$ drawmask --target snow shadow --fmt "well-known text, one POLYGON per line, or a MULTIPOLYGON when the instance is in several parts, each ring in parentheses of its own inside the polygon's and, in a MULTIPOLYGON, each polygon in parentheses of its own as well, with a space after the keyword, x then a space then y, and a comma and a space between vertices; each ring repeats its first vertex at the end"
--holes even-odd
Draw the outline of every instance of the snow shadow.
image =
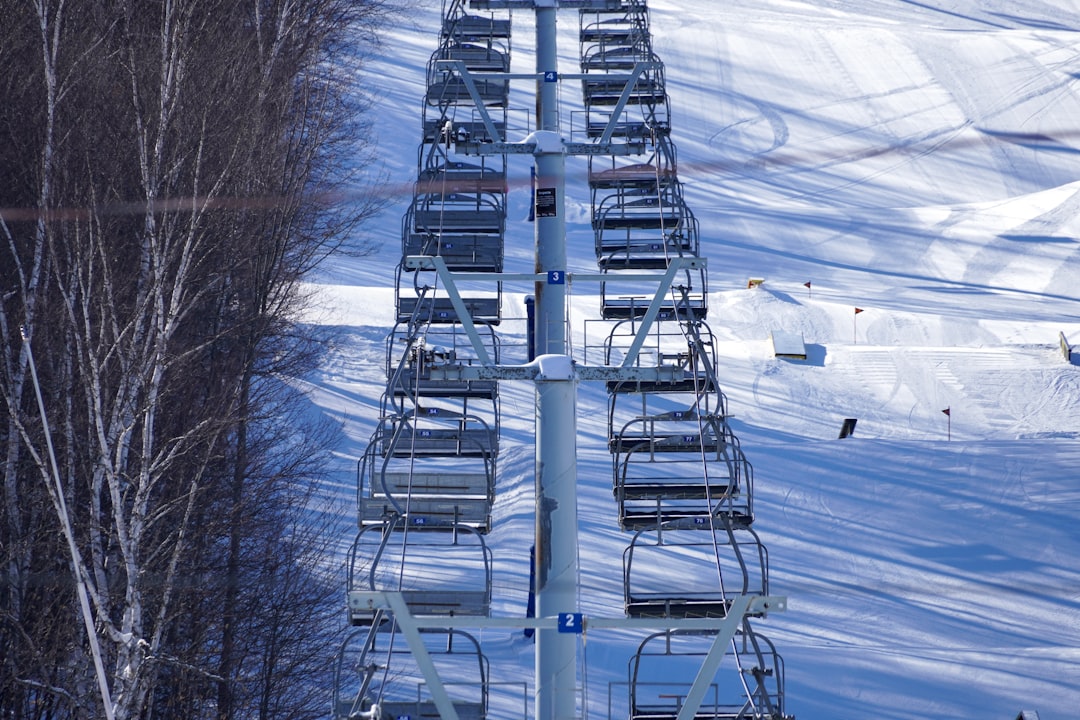
POLYGON ((805 359, 779 356, 776 358, 788 364, 796 366, 809 366, 824 367, 827 353, 825 345, 813 343, 806 343, 804 346, 806 353, 805 359))

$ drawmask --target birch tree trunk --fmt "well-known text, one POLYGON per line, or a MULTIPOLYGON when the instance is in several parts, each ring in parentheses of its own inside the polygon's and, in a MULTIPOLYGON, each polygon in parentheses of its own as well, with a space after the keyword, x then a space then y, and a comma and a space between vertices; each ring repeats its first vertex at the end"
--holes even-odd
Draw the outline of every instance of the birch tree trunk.
MULTIPOLYGON (((0 645, 7 660, 0 664, 0 678, 19 677, 17 662, 36 665, 33 679, 14 685, 4 681, 0 694, 9 693, 15 706, 35 707, 45 714, 59 701, 74 705, 93 703, 93 694, 84 699, 61 685, 62 676, 51 648, 71 646, 74 633, 63 631, 64 625, 49 631, 47 609, 58 607, 49 582, 43 582, 36 554, 41 552, 41 533, 53 525, 47 513, 46 485, 27 487, 23 475, 27 459, 23 444, 27 436, 18 412, 31 398, 28 365, 29 345, 9 340, 20 336, 50 335, 46 275, 48 248, 55 240, 49 218, 53 210, 61 140, 57 125, 73 80, 63 73, 62 50, 67 51, 61 29, 67 12, 63 0, 36 0, 25 5, 23 13, 4 14, 5 29, 0 44, 0 67, 27 69, 25 73, 4 73, 2 95, 12 112, 25 118, 29 132, 13 132, 0 155, 0 166, 7 169, 21 166, 11 152, 26 147, 24 182, 18 187, 9 187, 10 197, 17 200, 9 211, 0 215, 0 328, 4 341, 0 351, 0 407, 5 411, 0 432, 3 449, 3 526, 0 530, 0 546, 3 550, 0 589, 0 605, 6 619, 25 618, 26 623, 0 622, 0 645), (28 65, 20 60, 33 58, 28 65)), ((60 362, 59 375, 70 371, 70 364, 60 362)), ((53 534, 52 553, 61 550, 53 534)))
POLYGON ((311 475, 315 448, 294 424, 275 428, 289 401, 275 376, 283 370, 298 371, 311 356, 309 343, 291 320, 299 283, 374 206, 327 208, 313 199, 341 179, 348 103, 332 67, 350 28, 371 27, 382 8, 373 0, 165 0, 151 4, 125 0, 0 0, 0 62, 29 69, 0 79, 0 160, 15 180, 0 188, 0 400, 3 410, 3 507, 0 511, 0 648, 0 717, 88 718, 101 716, 84 639, 71 629, 75 606, 70 561, 55 532, 62 520, 75 528, 80 573, 87 581, 98 637, 105 651, 114 717, 309 717, 311 698, 289 690, 288 683, 314 667, 326 597, 309 529, 292 526, 306 499, 295 480, 311 475), (42 419, 29 401, 21 327, 26 328, 39 362, 53 441, 58 450, 67 517, 49 499, 42 419), (270 590, 277 593, 273 623, 255 615, 252 596, 270 590))

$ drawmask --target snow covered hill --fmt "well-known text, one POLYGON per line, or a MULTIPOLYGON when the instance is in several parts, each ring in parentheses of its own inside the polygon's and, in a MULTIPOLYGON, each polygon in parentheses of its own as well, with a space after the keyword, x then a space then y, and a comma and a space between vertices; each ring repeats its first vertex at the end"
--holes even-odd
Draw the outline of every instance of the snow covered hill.
MULTIPOLYGON (((709 259, 710 325, 719 342, 720 375, 744 450, 755 468, 756 528, 770 550, 771 592, 789 597, 789 610, 757 623, 787 662, 787 709, 802 720, 931 718, 1013 719, 1021 708, 1037 709, 1043 720, 1080 718, 1080 365, 1065 362, 1058 333, 1080 344, 1080 11, 1072 0, 989 0, 979 3, 896 0, 655 0, 650 3, 655 48, 666 66, 680 176, 702 229, 702 255, 709 259), (776 330, 802 334, 809 353, 806 361, 773 358, 768 334, 776 330), (859 419, 854 437, 837 439, 843 418, 859 419), (746 288, 749 277, 765 278, 757 289, 746 288)), ((386 211, 364 231, 382 245, 375 257, 335 263, 318 289, 330 350, 322 371, 310 380, 313 409, 342 422, 332 490, 350 498, 357 459, 375 425, 400 242, 399 229, 414 171, 424 64, 433 48, 439 8, 410 11, 363 76, 375 86, 380 158, 392 192, 386 211)), ((601 387, 579 387, 583 612, 620 611, 620 554, 627 541, 614 523, 601 387)), ((497 612, 510 616, 523 611, 531 532, 532 388, 509 382, 503 394, 504 425, 495 532, 497 612)), ((568 239, 572 271, 594 268, 582 164, 570 160, 568 239)), ((606 683, 625 675, 625 642, 596 639, 587 648, 590 715, 606 714, 606 683)), ((520 161, 510 202, 508 271, 531 269, 528 163, 520 161)), ((585 286, 574 290, 575 353, 584 352, 587 318, 597 317, 598 300, 585 286)), ((532 71, 530 16, 515 13, 514 70, 532 71)), ((575 13, 561 15, 563 69, 573 73, 577 54, 575 13)), ((532 668, 527 646, 503 647, 502 670, 528 679, 532 668)), ((572 132, 576 84, 565 83, 566 127, 572 132)), ((509 314, 524 315, 519 298, 530 289, 509 287, 509 314)), ((523 323, 503 327, 510 345, 523 343, 523 323)), ((342 541, 350 539, 352 518, 342 517, 342 541)), ((526 86, 517 105, 531 107, 526 86)))

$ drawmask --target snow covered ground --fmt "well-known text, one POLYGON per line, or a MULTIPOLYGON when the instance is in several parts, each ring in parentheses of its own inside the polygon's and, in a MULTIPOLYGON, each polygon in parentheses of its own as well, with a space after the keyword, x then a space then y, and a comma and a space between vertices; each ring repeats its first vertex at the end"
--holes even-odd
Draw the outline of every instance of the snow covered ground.
MULTIPOLYGON (((1049 720, 1080 717, 1080 357, 1066 363, 1058 344, 1059 332, 1080 345, 1080 11, 1073 0, 997 0, 925 3, 908 0, 652 0, 653 45, 666 66, 680 176, 700 224, 711 289, 709 323, 718 340, 720 375, 743 447, 754 467, 756 528, 769 548, 771 592, 789 597, 788 611, 757 622, 787 662, 787 710, 803 720, 930 717, 1010 720, 1027 707, 1049 720), (807 361, 773 358, 768 334, 775 329, 804 335, 807 361), (854 438, 836 439, 843 418, 859 419, 854 438), (748 277, 765 278, 761 288, 747 289, 748 277)), ((388 208, 363 231, 382 246, 373 257, 335 262, 317 288, 330 349, 321 372, 310 378, 312 407, 341 424, 331 492, 351 500, 357 459, 376 423, 403 215, 414 170, 425 62, 435 46, 438 6, 411 11, 364 74, 364 83, 374 84, 381 173, 387 178, 388 208)), ((579 389, 583 613, 605 616, 621 613, 620 554, 629 538, 616 527, 604 433, 604 388, 582 383, 579 389)), ((531 537, 532 388, 509 382, 503 390, 503 440, 494 533, 496 613, 519 616, 524 609, 531 537)), ((606 717, 608 682, 625 678, 628 641, 596 635, 583 651, 589 717, 606 717)), ((512 164, 507 271, 532 269, 527 159, 512 164)), ((582 162, 568 160, 568 245, 572 272, 594 268, 582 162)), ((530 679, 532 648, 520 640, 494 640, 499 679, 530 679)), ((598 317, 598 299, 583 285, 571 297, 576 354, 585 351, 587 318, 598 317)), ((531 73, 531 16, 515 13, 514 70, 531 73)), ((560 15, 562 71, 576 72, 576 13, 560 15)), ((569 81, 562 90, 568 135, 579 90, 569 81)), ((529 288, 508 287, 507 314, 523 316, 521 297, 529 288)), ((522 322, 502 326, 510 344, 523 342, 522 322)), ((352 517, 341 517, 342 544, 351 540, 352 517)), ((527 86, 521 86, 516 107, 531 107, 527 86)))

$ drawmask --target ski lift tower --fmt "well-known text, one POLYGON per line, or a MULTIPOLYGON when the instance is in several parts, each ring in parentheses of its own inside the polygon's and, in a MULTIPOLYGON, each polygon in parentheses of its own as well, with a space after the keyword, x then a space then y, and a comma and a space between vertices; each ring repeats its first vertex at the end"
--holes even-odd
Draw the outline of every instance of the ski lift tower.
MULTIPOLYGON (((497 366, 491 363, 455 287, 454 279, 492 279, 489 273, 450 273, 441 257, 413 256, 406 259, 406 268, 436 270, 483 365, 452 369, 458 379, 531 380, 536 384, 535 549, 536 618, 523 625, 536 628, 534 717, 540 720, 572 720, 576 719, 577 634, 582 632, 582 617, 577 611, 578 554, 576 432, 576 381, 581 380, 671 380, 681 368, 632 366, 651 323, 658 317, 662 295, 670 290, 676 272, 705 267, 704 258, 674 258, 665 273, 621 276, 626 280, 658 283, 656 297, 641 317, 641 336, 627 349, 625 362, 618 367, 576 365, 568 353, 565 211, 565 161, 567 155, 636 155, 644 151, 644 142, 624 138, 612 143, 619 114, 625 107, 636 79, 654 62, 642 62, 615 81, 627 83, 614 107, 608 125, 593 142, 575 143, 562 138, 559 125, 558 82, 568 79, 583 79, 583 74, 560 75, 557 65, 557 11, 562 8, 605 11, 623 8, 623 0, 471 0, 470 7, 480 10, 534 10, 536 18, 536 74, 519 75, 470 72, 461 60, 439 60, 439 68, 457 75, 474 102, 487 139, 481 142, 455 138, 456 150, 471 155, 530 154, 535 158, 535 270, 527 276, 498 275, 499 279, 535 282, 534 358, 527 366, 497 366), (484 107, 477 82, 489 79, 535 79, 538 128, 521 141, 506 140, 484 107)), ((733 602, 724 620, 664 620, 663 627, 715 628, 720 632, 676 720, 691 720, 744 614, 783 609, 785 599, 746 595, 733 602)), ((587 618, 590 627, 656 627, 658 622, 639 618, 587 618)), ((447 698, 431 687, 442 717, 457 717, 447 698)), ((574 280, 603 282, 603 275, 575 274, 574 280)), ((409 613, 400 603, 390 609, 404 619, 409 613)), ((472 622, 484 627, 483 618, 472 622)))
POLYGON ((620 0, 473 0, 474 9, 534 9, 536 18, 536 100, 537 130, 518 147, 534 155, 536 176, 534 201, 535 219, 535 269, 538 279, 535 284, 535 350, 538 366, 536 378, 536 493, 535 581, 536 617, 559 617, 559 628, 537 628, 535 660, 535 717, 547 720, 570 720, 575 717, 576 687, 577 678, 575 624, 581 616, 573 612, 576 606, 578 570, 576 427, 576 374, 568 353, 565 212, 565 163, 567 154, 613 153, 613 146, 607 141, 576 146, 566 142, 560 132, 558 97, 557 12, 559 8, 596 9, 618 9, 620 0))

